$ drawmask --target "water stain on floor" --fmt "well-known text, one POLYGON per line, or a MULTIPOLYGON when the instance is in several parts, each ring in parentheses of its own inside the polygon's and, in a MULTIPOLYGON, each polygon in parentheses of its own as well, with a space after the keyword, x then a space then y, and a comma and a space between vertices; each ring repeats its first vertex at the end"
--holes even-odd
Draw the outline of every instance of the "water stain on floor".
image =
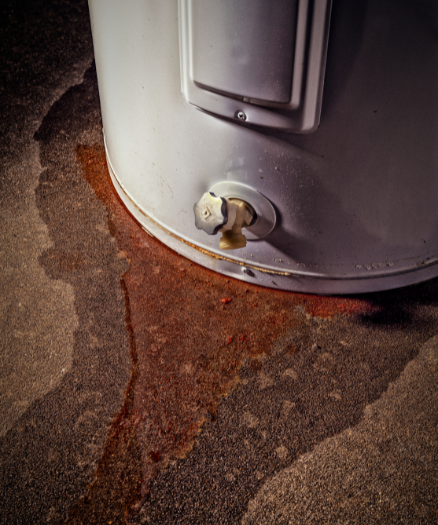
MULTIPOLYGON (((104 148, 100 145, 89 146, 79 145, 75 151, 84 176, 108 210, 108 223, 110 231, 129 260, 130 266, 122 281, 127 309, 127 327, 130 332, 133 367, 132 377, 127 389, 125 405, 112 425, 104 453, 87 496, 71 510, 68 523, 78 523, 94 517, 116 523, 135 510, 148 494, 152 480, 171 459, 184 457, 190 450, 205 421, 214 419, 220 399, 239 381, 238 372, 243 361, 250 359, 253 367, 257 369, 260 356, 270 354, 274 342, 292 329, 298 330, 308 316, 324 318, 347 314, 372 312, 376 309, 368 301, 351 298, 319 297, 266 289, 224 277, 187 260, 147 234, 126 209, 112 186, 106 164, 104 148)), ((292 346, 290 352, 299 350, 292 346)))

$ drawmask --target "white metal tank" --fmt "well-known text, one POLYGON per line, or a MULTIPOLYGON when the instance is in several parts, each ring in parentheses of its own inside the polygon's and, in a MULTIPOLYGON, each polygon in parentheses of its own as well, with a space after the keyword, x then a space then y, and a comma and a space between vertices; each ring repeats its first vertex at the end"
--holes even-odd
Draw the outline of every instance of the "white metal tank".
POLYGON ((127 207, 144 228, 179 253, 217 272, 267 287, 324 294, 369 292, 403 286, 438 276, 438 2, 431 0, 330 0, 126 0, 89 0, 107 156, 113 183, 127 207))

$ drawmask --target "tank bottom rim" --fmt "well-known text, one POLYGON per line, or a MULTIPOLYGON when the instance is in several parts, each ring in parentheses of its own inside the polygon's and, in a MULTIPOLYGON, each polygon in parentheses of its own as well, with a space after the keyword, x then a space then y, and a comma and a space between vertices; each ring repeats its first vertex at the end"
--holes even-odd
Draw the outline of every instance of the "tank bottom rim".
POLYGON ((234 260, 204 249, 176 235, 157 222, 139 207, 124 188, 113 170, 107 149, 105 145, 108 168, 112 182, 119 196, 128 210, 142 226, 145 231, 176 252, 198 264, 223 275, 253 284, 279 290, 322 295, 349 295, 381 291, 404 287, 426 281, 438 276, 438 261, 434 261, 421 267, 417 266, 376 275, 335 277, 327 275, 307 275, 303 272, 297 273, 292 270, 282 272, 259 267, 253 264, 234 260))

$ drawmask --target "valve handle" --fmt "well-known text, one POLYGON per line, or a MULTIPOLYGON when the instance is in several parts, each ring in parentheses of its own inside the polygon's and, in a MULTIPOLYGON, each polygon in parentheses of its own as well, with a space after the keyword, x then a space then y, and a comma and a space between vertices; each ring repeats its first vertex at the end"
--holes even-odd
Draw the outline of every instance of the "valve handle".
POLYGON ((202 229, 209 235, 215 235, 228 221, 227 203, 224 198, 218 197, 213 192, 206 192, 194 206, 195 220, 195 225, 198 229, 202 229))
POLYGON ((257 217, 254 209, 246 202, 240 199, 234 198, 226 199, 222 197, 218 197, 212 192, 207 192, 202 197, 194 206, 195 220, 196 227, 203 230, 210 235, 214 235, 219 231, 223 232, 219 245, 221 249, 228 250, 237 249, 245 247, 247 242, 245 236, 242 232, 242 229, 253 224, 257 217))

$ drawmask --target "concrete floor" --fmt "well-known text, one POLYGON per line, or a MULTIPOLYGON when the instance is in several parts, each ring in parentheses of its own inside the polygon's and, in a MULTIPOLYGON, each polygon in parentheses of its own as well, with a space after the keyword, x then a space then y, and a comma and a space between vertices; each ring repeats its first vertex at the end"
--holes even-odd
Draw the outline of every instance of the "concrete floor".
POLYGON ((219 276, 182 258, 145 233, 125 209, 110 185, 104 154, 99 103, 87 6, 83 0, 4 0, 1 5, 1 179, 0 390, 1 524, 66 523, 306 524, 317 523, 433 524, 438 522, 438 279, 400 290, 357 297, 322 298, 263 289, 219 276))

